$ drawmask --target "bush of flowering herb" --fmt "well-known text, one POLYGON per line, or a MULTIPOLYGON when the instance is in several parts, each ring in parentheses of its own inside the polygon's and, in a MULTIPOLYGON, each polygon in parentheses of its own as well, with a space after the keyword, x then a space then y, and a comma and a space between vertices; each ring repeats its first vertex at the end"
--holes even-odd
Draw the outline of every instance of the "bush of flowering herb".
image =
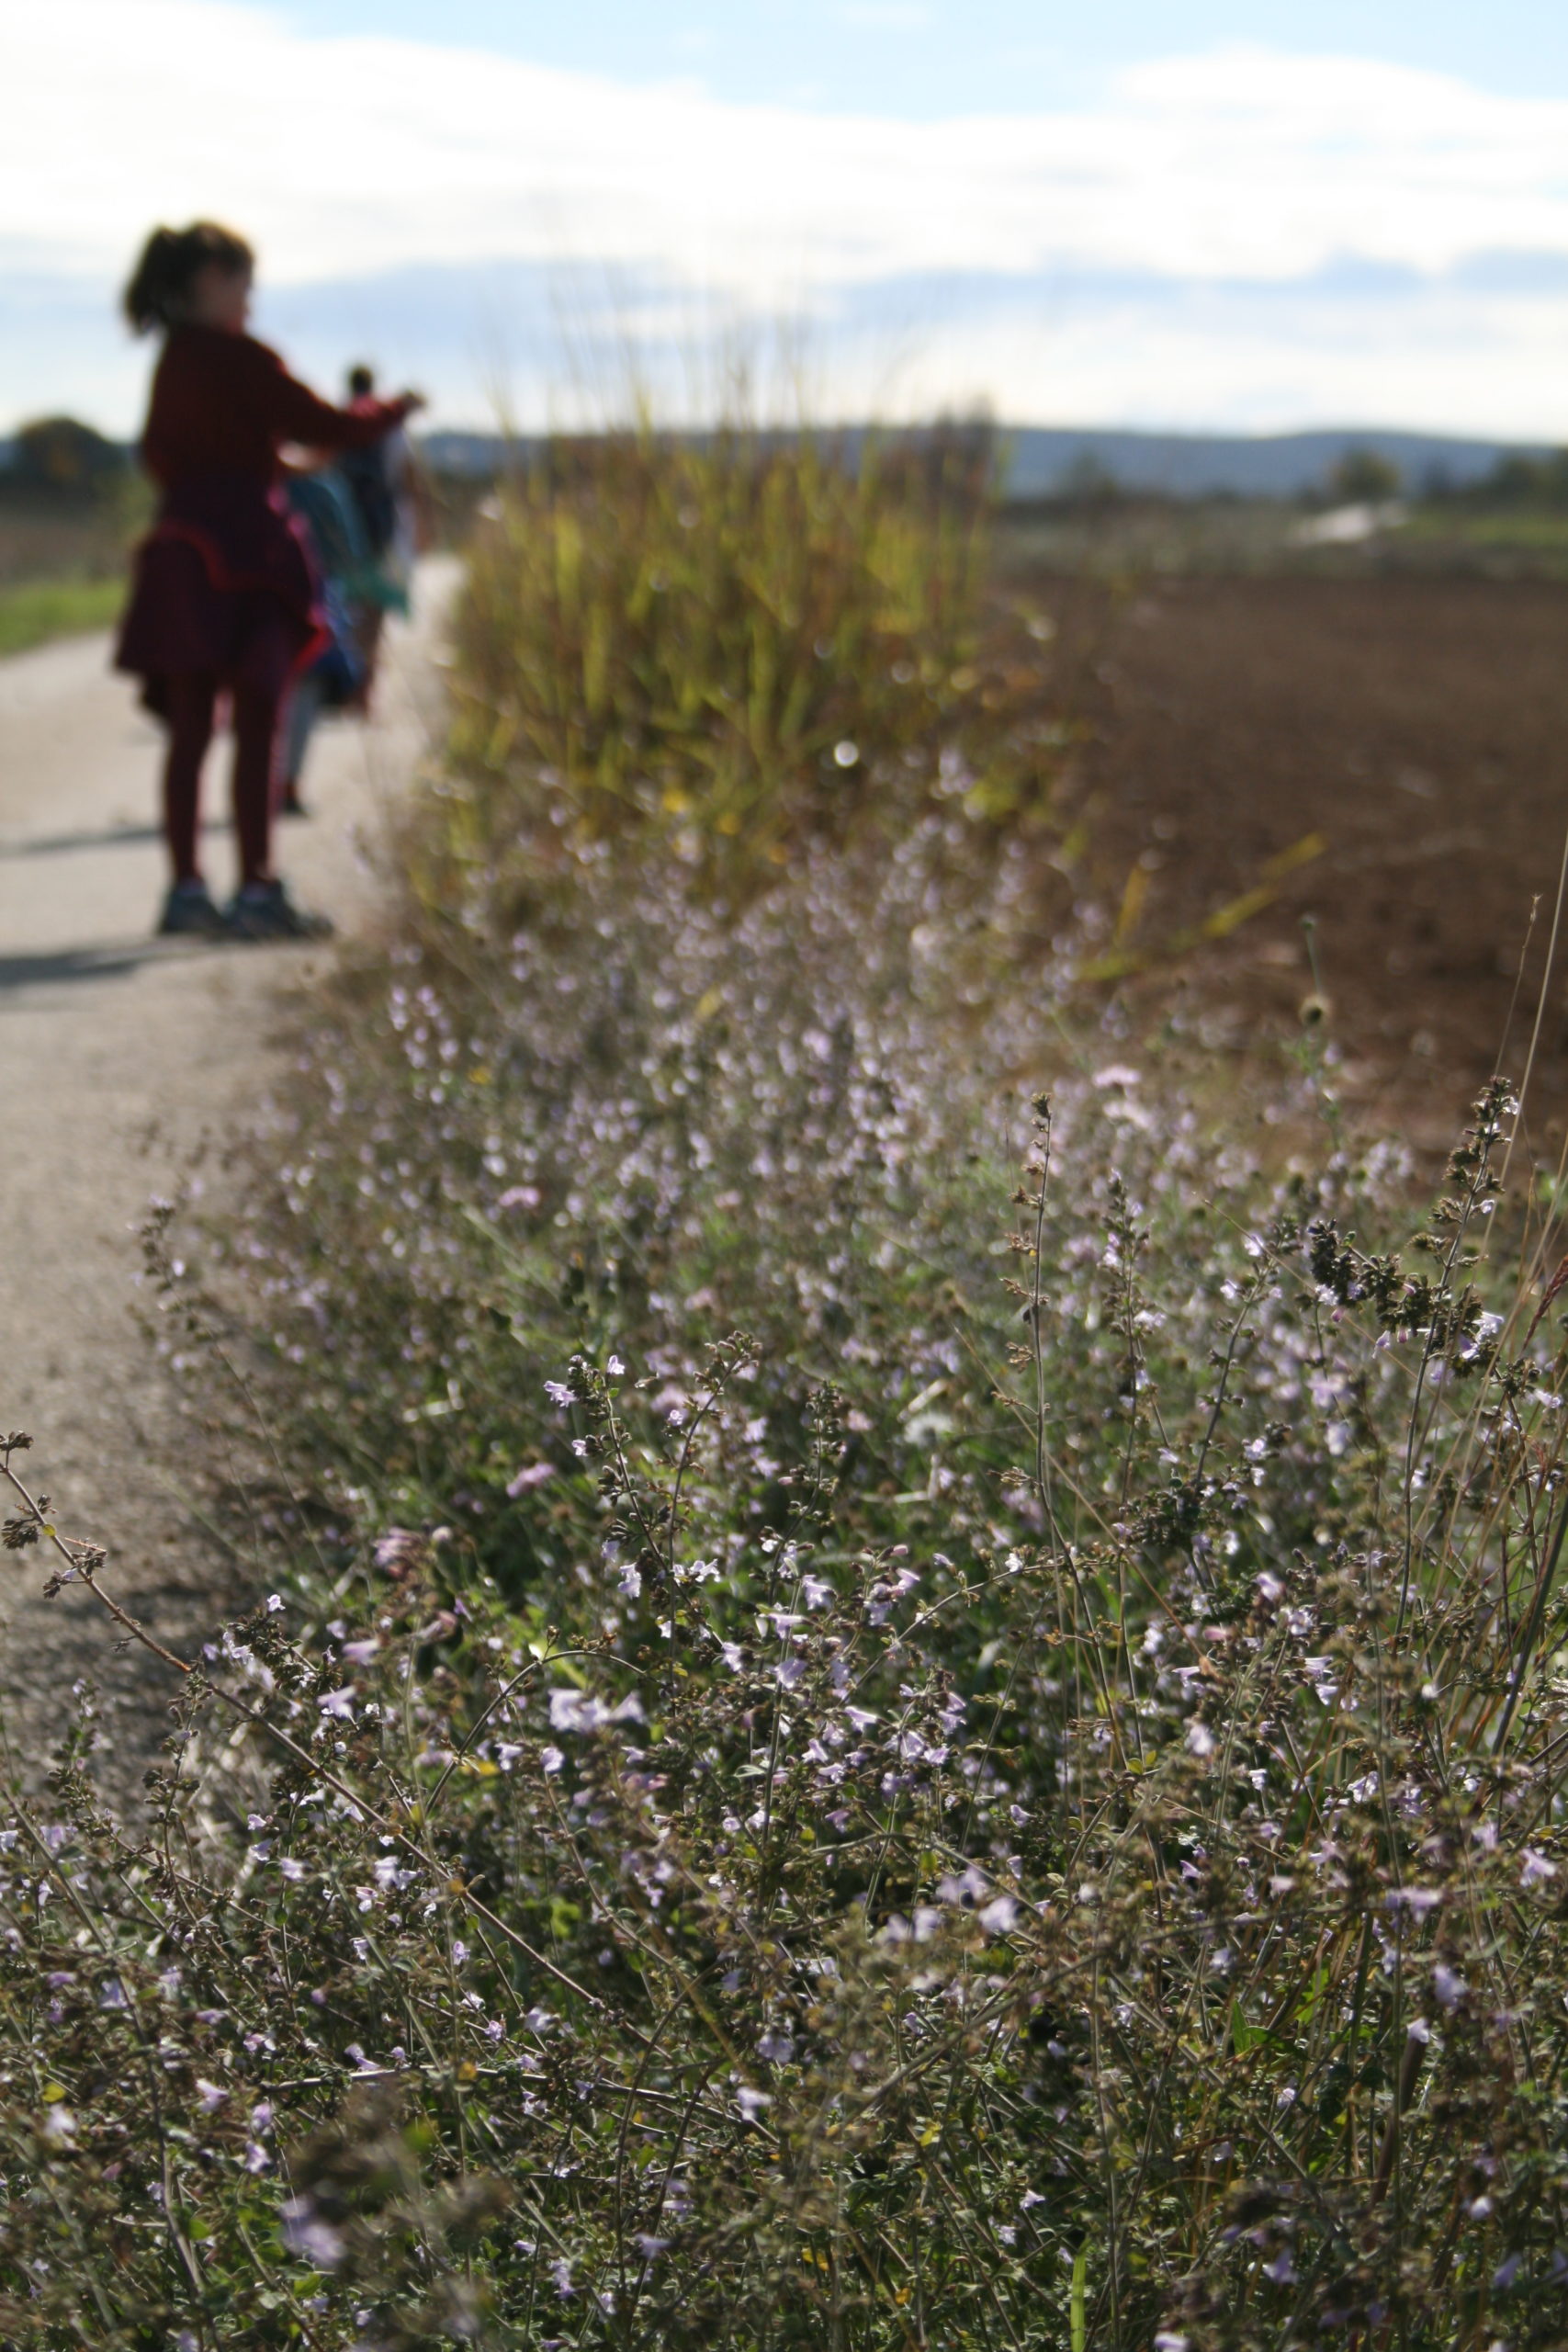
MULTIPOLYGON (((721 1336, 669 1371, 649 1358, 659 1309, 639 1300, 620 1340, 561 1352, 515 1412, 553 1471, 508 1500, 557 1530, 513 1578, 502 1531, 459 1508, 375 1533, 376 1487, 361 1487, 362 1547, 328 1587, 315 1570, 186 1664, 170 1762, 134 1835, 106 1817, 90 1781, 91 1716, 65 1744, 47 1802, 15 1801, 0 1894, 0 2283, 7 2342, 983 2346, 1552 2346, 1563 2340, 1568 1697, 1560 1275, 1536 1245, 1507 1273, 1485 1261, 1508 1100, 1488 1094, 1435 1213, 1401 1256, 1356 1238, 1395 1215, 1385 1174, 1344 1164, 1272 1185, 1173 1135, 1121 1071, 1042 1112, 1021 1187, 986 1468, 906 1502, 862 1477, 845 1386, 822 1378, 763 1460, 755 1408, 816 1369, 856 1374, 852 1328, 773 1374, 757 1335, 721 1336)), ((102 1556, 59 1537, 12 1442, 10 1545, 106 1592, 102 1556)), ((457 1440, 425 1462, 426 1494, 470 1471, 457 1440)))

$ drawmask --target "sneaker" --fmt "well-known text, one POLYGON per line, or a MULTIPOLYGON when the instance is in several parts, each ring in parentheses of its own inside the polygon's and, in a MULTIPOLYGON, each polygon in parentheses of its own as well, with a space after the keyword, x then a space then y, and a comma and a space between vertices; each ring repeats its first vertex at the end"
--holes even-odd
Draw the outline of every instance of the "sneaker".
POLYGON ((211 937, 226 935, 228 928, 224 917, 212 899, 205 883, 197 880, 178 883, 170 888, 157 929, 159 935, 197 935, 211 937))
POLYGON ((300 797, 298 785, 291 782, 286 786, 278 804, 278 815, 296 818, 307 818, 310 812, 300 797))
POLYGON ((274 880, 265 883, 246 885, 232 899, 226 912, 226 926, 230 935, 249 941, 316 940, 332 936, 334 928, 329 918, 302 910, 290 899, 282 881, 274 880))

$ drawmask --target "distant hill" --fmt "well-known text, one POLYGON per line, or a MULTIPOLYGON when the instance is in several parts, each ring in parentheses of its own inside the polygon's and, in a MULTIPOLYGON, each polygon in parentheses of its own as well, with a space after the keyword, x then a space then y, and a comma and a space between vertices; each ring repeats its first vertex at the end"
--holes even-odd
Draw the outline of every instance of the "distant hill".
MULTIPOLYGON (((1057 494, 1091 472, 1130 491, 1188 498, 1221 495, 1292 499, 1322 488, 1337 462, 1350 450, 1373 450, 1397 468, 1406 489, 1417 492, 1438 480, 1460 488, 1488 475, 1500 458, 1519 451, 1518 444, 1376 429, 1332 428, 1270 436, 1170 435, 1099 428, 1002 426, 998 436, 1009 454, 1006 496, 1023 501, 1057 494)), ((509 450, 525 453, 536 444, 527 438, 510 444, 496 435, 435 431, 421 445, 433 468, 457 475, 486 476, 503 465, 509 450)), ((844 436, 852 448, 862 437, 861 428, 851 428, 844 436)), ((1533 444, 1527 454, 1544 454, 1533 444)))
MULTIPOLYGON (((1224 496, 1294 499, 1323 487, 1337 463, 1350 450, 1373 450, 1397 467, 1406 490, 1417 493, 1438 479, 1457 489, 1481 480, 1506 455, 1545 455, 1545 447, 1379 429, 1331 428, 1269 436, 1171 435, 1102 428, 1003 426, 998 436, 1010 456, 1005 495, 1019 500, 1050 497, 1093 473, 1126 490, 1185 498, 1224 496)), ((510 442, 496 434, 439 430, 423 437, 425 459, 439 472, 480 478, 497 472, 512 453, 539 446, 536 438, 510 442)), ((0 436, 0 477, 15 463, 17 442, 0 436)), ((863 428, 851 428, 844 436, 852 448, 863 436, 863 428)))
MULTIPOLYGON (((1019 499, 1050 496, 1092 467, 1125 489, 1187 498, 1221 495, 1292 499, 1322 487, 1337 463, 1351 450, 1371 450, 1397 468, 1404 487, 1415 493, 1439 481, 1461 488, 1488 475, 1502 457, 1517 452, 1522 445, 1386 430, 1342 428, 1257 437, 1163 435, 1115 430, 1023 427, 1004 429, 1002 437, 1010 453, 1006 493, 1019 499)), ((1533 445, 1526 454, 1543 454, 1533 445)))

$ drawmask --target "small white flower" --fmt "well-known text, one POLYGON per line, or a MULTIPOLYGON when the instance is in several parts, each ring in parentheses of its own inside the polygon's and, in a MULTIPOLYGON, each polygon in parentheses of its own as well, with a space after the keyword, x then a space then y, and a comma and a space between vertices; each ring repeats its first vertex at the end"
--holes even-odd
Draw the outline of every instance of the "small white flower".
POLYGON ((1403 1887, 1391 1890, 1386 1899, 1389 1909, 1406 1909, 1418 1917, 1439 1906, 1443 1900, 1441 1889, 1416 1887, 1403 1887))
POLYGON ((635 1695, 629 1695, 612 1707, 605 1701, 575 1690, 558 1688, 550 1693, 550 1722, 553 1729, 586 1732, 621 1722, 640 1722, 645 1718, 641 1703, 635 1695))
POLYGON ((343 2259, 345 2245, 340 2233, 318 2217, 309 2198, 292 2198, 281 2208, 282 2233, 285 2245, 293 2252, 323 2271, 334 2268, 343 2259))
POLYGON ((753 2121, 762 2109, 772 2102, 771 2095, 744 2085, 736 2089, 736 2103, 746 2121, 753 2121))
POLYGON ((1520 1878, 1521 1886, 1529 1888, 1557 1876, 1557 1865, 1534 1848, 1524 1848, 1520 1878))

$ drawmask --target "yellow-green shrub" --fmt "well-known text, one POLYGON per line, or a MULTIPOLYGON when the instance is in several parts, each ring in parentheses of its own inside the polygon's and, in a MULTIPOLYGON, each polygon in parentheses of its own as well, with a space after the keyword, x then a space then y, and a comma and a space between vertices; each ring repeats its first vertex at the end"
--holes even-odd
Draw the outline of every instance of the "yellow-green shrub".
POLYGON ((469 787, 451 812, 454 845, 483 859, 543 820, 592 840, 668 824, 693 860, 765 865, 807 834, 840 830, 879 763, 931 750, 938 732, 991 705, 978 662, 988 492, 986 454, 952 436, 860 452, 855 466, 820 438, 732 433, 683 441, 644 432, 553 444, 513 478, 491 507, 474 544, 456 631, 454 768, 469 787))

